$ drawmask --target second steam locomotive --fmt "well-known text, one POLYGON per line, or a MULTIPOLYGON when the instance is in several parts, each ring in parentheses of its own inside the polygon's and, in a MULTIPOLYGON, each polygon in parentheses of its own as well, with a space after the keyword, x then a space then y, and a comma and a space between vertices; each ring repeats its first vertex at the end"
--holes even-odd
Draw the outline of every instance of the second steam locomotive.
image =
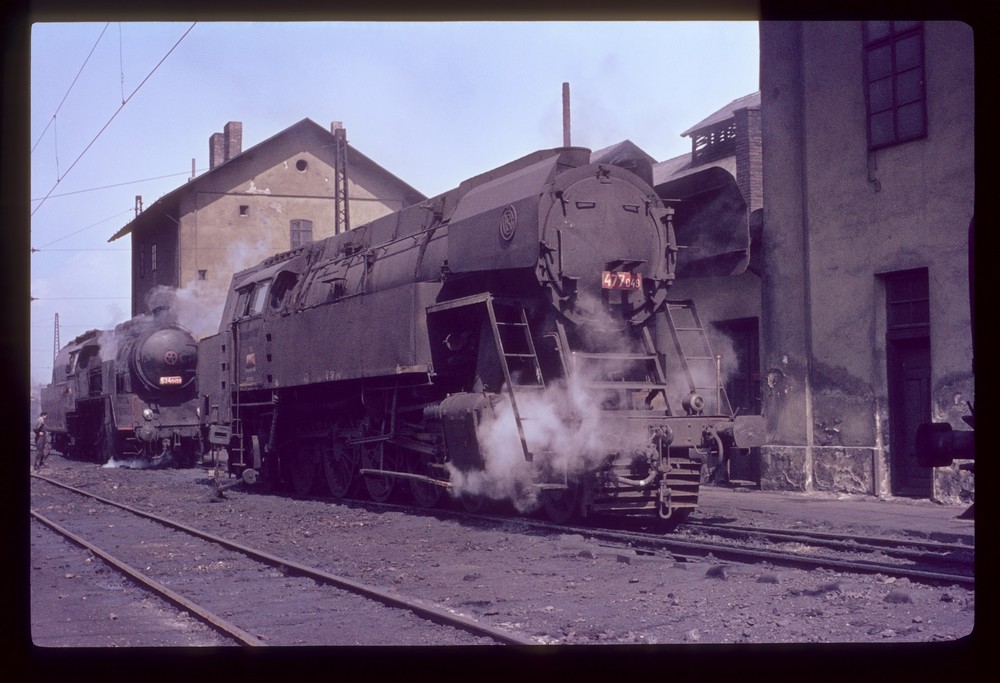
POLYGON ((170 321, 169 316, 161 311, 153 315, 140 316, 119 325, 112 330, 92 330, 81 334, 59 351, 54 362, 53 382, 41 390, 41 409, 48 413, 47 428, 54 448, 66 454, 94 458, 103 463, 113 460, 130 460, 139 466, 192 465, 200 449, 200 432, 196 380, 197 344, 189 331, 170 321))
POLYGON ((617 165, 591 162, 589 149, 560 148, 540 151, 463 182, 458 188, 350 231, 276 255, 234 276, 218 333, 202 340, 198 348, 198 377, 207 439, 228 449, 230 472, 249 482, 287 480, 302 495, 324 483, 332 495, 342 498, 361 486, 379 502, 406 488, 420 505, 433 506, 447 493, 474 509, 489 499, 510 499, 521 511, 542 507, 555 521, 588 514, 632 515, 678 523, 697 506, 703 463, 731 448, 758 446, 763 432, 759 416, 733 417, 723 389, 718 365, 692 301, 668 299, 678 253, 671 213, 644 179, 617 165))

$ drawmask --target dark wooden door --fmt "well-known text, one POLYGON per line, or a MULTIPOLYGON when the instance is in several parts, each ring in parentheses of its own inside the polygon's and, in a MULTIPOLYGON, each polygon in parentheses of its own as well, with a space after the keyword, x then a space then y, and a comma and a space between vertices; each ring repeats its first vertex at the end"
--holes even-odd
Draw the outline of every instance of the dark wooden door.
POLYGON ((759 334, 757 317, 715 322, 714 326, 727 337, 732 347, 728 349, 712 349, 717 353, 723 354, 722 367, 725 378, 725 389, 732 409, 741 415, 761 413, 761 386, 759 354, 759 334), (723 353, 723 350, 729 350, 730 354, 723 353))
POLYGON ((924 422, 930 422, 930 341, 927 336, 905 339, 890 340, 888 350, 890 445, 891 471, 891 488, 894 495, 928 497, 932 494, 932 469, 919 466, 915 456, 915 439, 917 426, 924 422))
MULTIPOLYGON (((759 325, 757 317, 714 322, 715 327, 727 337, 729 342, 719 349, 712 349, 723 356, 722 367, 725 378, 725 390, 732 409, 739 415, 761 415, 761 379, 759 355, 759 325)), ((729 455, 729 480, 742 481, 760 482, 759 448, 733 449, 729 455)))

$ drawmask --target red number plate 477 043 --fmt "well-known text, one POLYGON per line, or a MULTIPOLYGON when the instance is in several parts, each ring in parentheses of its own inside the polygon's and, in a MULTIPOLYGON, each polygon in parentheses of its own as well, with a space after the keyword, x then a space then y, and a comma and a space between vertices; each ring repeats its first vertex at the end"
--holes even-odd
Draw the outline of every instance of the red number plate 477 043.
POLYGON ((642 276, 638 273, 603 271, 602 276, 602 288, 607 289, 621 289, 642 290, 642 276))

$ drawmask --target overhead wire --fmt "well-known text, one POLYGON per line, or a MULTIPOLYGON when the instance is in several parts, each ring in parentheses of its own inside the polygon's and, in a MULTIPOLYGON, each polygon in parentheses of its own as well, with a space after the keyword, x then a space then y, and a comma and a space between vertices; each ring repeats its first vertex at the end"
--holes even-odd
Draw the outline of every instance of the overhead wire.
MULTIPOLYGON (((55 198, 69 196, 77 194, 114 188, 132 184, 164 179, 184 175, 189 175, 190 171, 181 172, 128 181, 90 188, 65 192, 63 193, 50 195, 50 198, 55 198)), ((30 201, 40 201, 41 198, 34 198, 30 201)), ((198 169, 198 171, 203 171, 206 169, 198 169)))
POLYGON ((39 137, 31 148, 31 152, 33 153, 50 126, 54 123, 59 112, 83 71, 97 47, 110 24, 109 21, 105 26, 90 52, 87 56, 56 109, 49 120, 49 122, 40 134, 39 137))
POLYGON ((191 25, 142 81, 122 103, 91 141, 77 157, 63 175, 58 177, 54 185, 45 196, 41 199, 39 204, 32 210, 30 215, 33 216, 44 204, 64 177, 69 173, 92 146, 101 136, 125 106, 145 84, 190 32, 193 29, 197 22, 191 24, 191 25))
POLYGON ((97 226, 112 219, 132 211, 132 209, 126 209, 92 224, 74 231, 40 246, 31 248, 32 253, 45 249, 49 246, 84 231, 97 226))

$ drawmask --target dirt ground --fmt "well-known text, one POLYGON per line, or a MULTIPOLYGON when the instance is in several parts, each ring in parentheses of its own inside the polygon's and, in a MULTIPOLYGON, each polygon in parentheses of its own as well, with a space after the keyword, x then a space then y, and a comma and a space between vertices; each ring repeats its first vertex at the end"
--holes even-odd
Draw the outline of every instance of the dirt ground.
MULTIPOLYGON (((760 565, 722 564, 710 559, 684 562, 605 547, 584 535, 549 535, 529 528, 516 518, 492 525, 425 514, 367 509, 364 505, 300 499, 235 487, 213 496, 211 469, 137 470, 75 462, 53 455, 42 472, 108 498, 171 517, 204 530, 362 582, 423 599, 532 638, 537 644, 642 646, 851 643, 923 643, 942 652, 974 632, 975 592, 957 586, 933 587, 877 575, 858 575, 822 570, 804 571, 760 565)), ((100 589, 84 550, 55 553, 31 532, 31 635, 35 645, 100 647, 124 645, 125 641, 88 642, 85 630, 67 641, 48 638, 55 622, 75 619, 115 618, 134 606, 121 582, 105 580, 100 589)), ((211 645, 217 642, 191 620, 162 617, 179 635, 175 644, 160 640, 146 643, 134 632, 127 645, 211 645)))

